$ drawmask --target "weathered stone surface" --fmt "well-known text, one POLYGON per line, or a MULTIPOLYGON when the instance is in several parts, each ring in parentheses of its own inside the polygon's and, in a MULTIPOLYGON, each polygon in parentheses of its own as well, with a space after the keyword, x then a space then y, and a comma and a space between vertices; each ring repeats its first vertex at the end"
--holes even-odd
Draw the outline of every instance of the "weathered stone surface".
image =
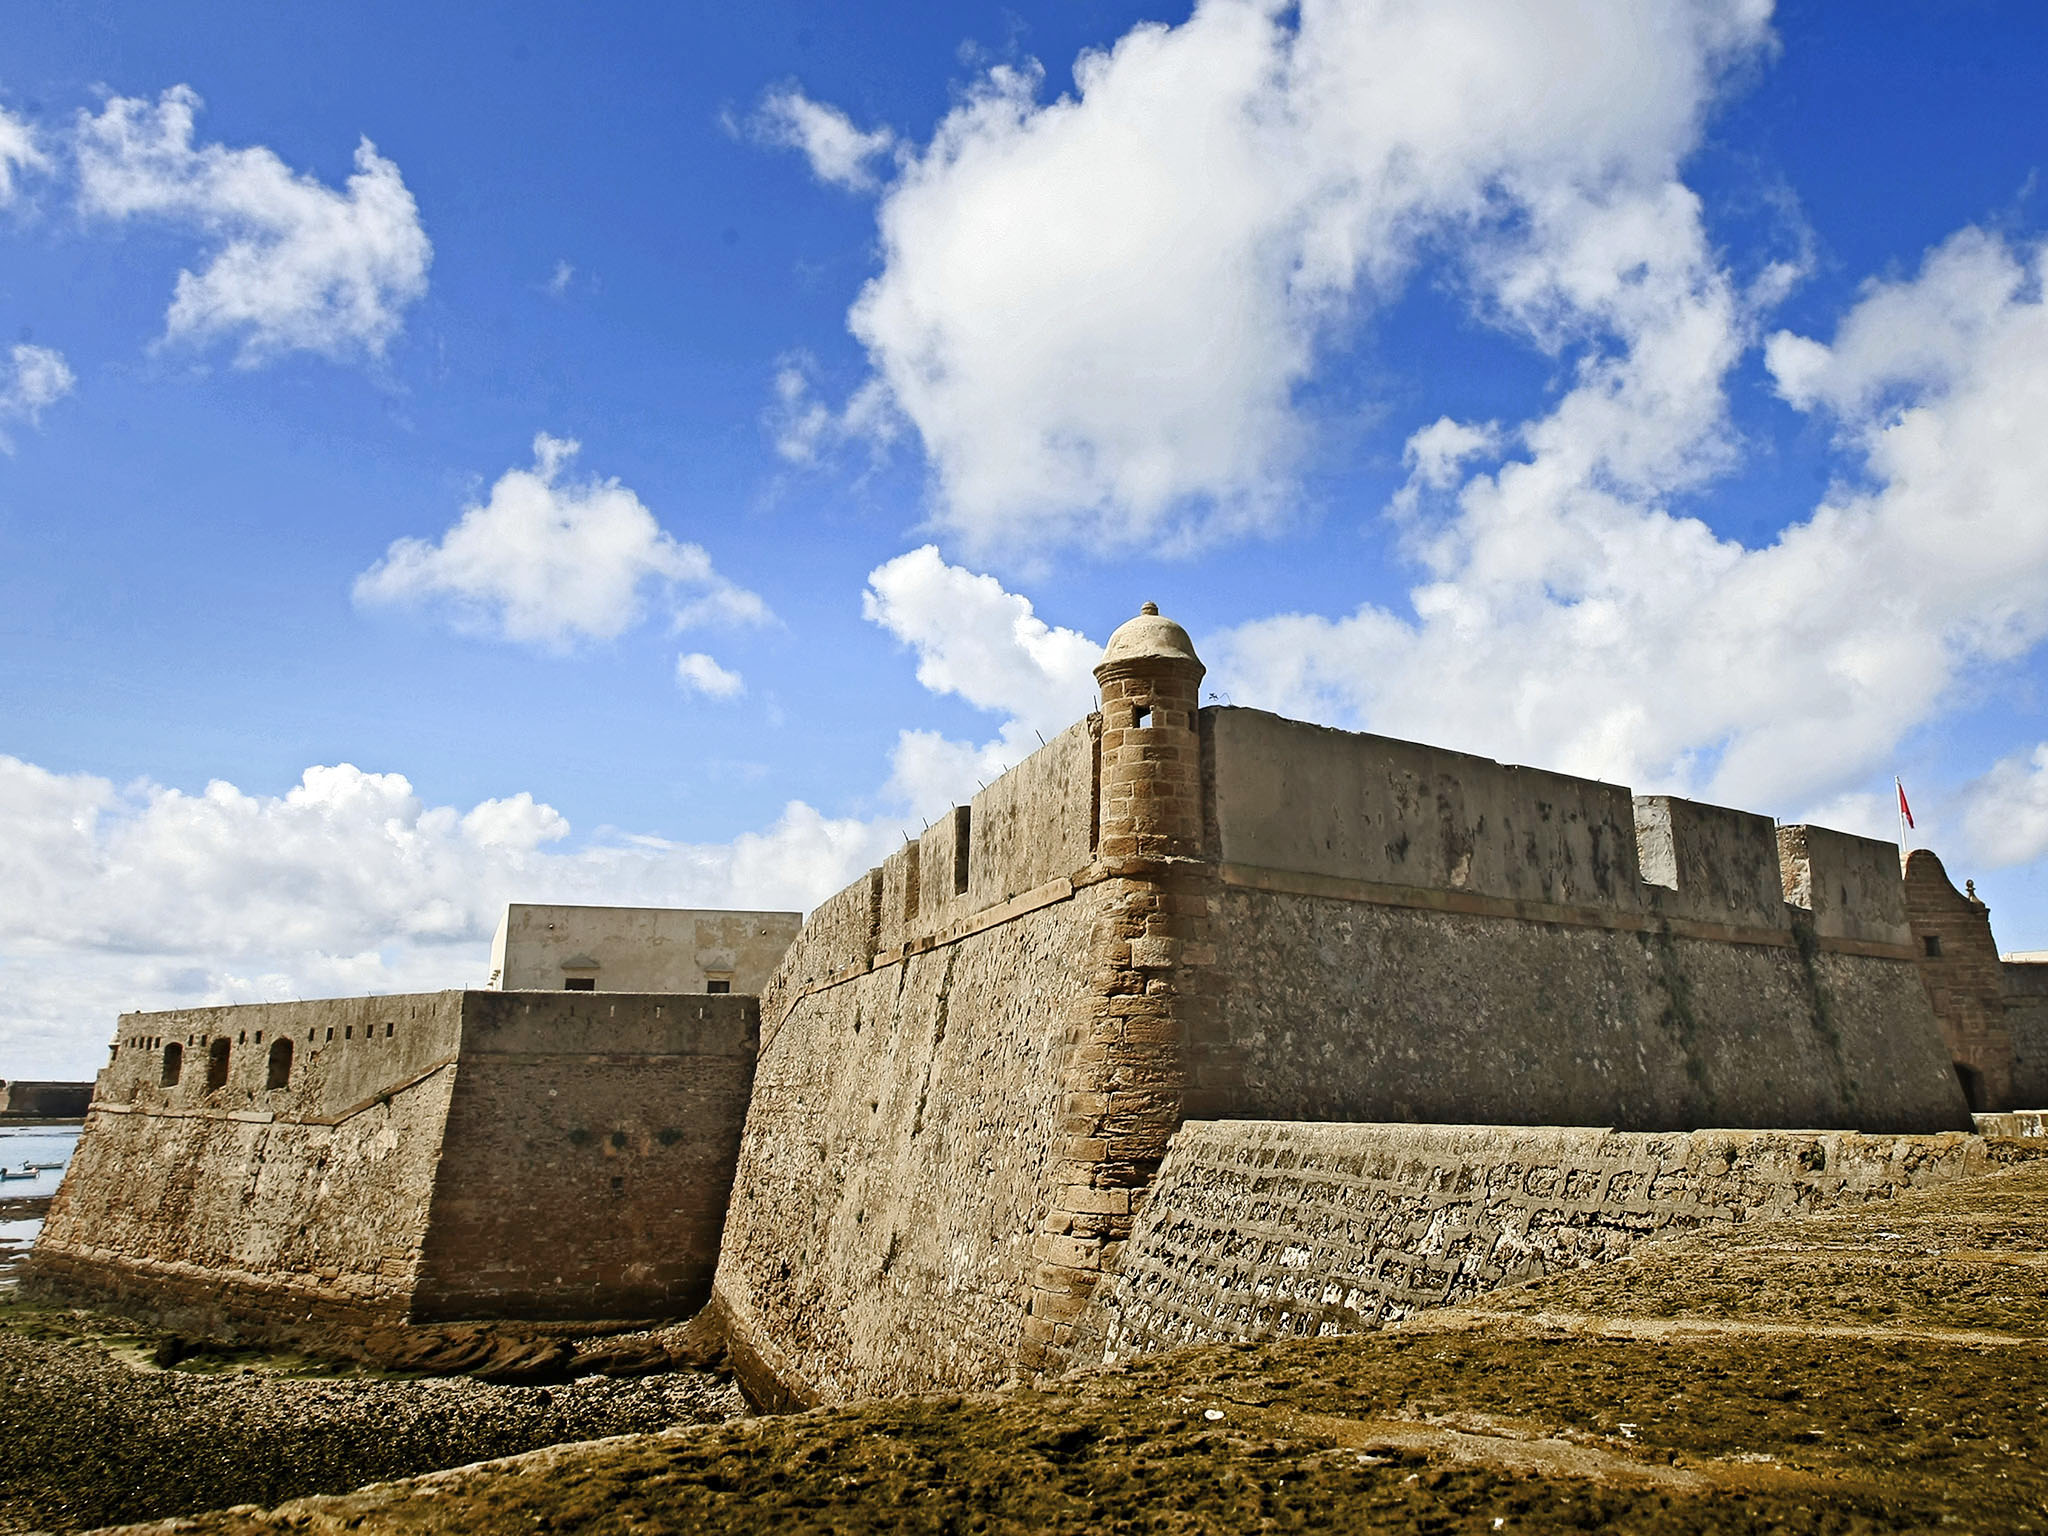
POLYGON ((59 1119, 78 1119, 83 1117, 90 1099, 92 1087, 91 1083, 17 1080, 0 1080, 0 1118, 59 1119))
POLYGON ((1076 1536, 1148 1528, 1195 1534, 1290 1530, 1377 1533, 1609 1531, 1635 1533, 2022 1531, 2048 1523, 2048 1444, 2039 1407, 2048 1384, 2048 1162, 1795 1221, 1750 1222, 1641 1246, 1629 1260, 1553 1276, 1360 1336, 1179 1349, 1028 1390, 878 1402, 547 1452, 266 1511, 226 1510, 175 1528, 186 1536, 372 1530, 383 1533, 620 1529, 850 1535, 952 1528, 1005 1536, 1076 1536))
POLYGON ((1058 1201, 1064 1019, 1084 993, 1091 919, 1104 898, 1091 890, 978 935, 917 954, 794 1001, 765 1038, 726 1227, 717 1284, 717 1304, 788 1389, 808 1399, 1000 1380, 1010 1373, 1032 1293, 1033 1239, 1058 1201))
POLYGON ((1254 888, 1225 887, 1214 920, 1220 1005, 1231 1048, 1244 1063, 1245 1086, 1214 1113, 1265 1117, 1683 1129, 1709 1125, 1830 1127, 1905 1132, 1968 1128, 1967 1110, 1930 1019, 1914 962, 1683 937, 1665 932, 1544 924, 1254 888))
POLYGON ((1989 910, 1967 881, 1965 892, 1955 890, 1937 854, 1916 848, 1906 860, 1904 889, 1918 968, 1956 1072, 1973 1110, 2048 1109, 2048 965, 2036 960, 2002 961, 1990 930, 1989 910))
POLYGON ((1850 1206, 1991 1171, 2001 1159, 1977 1136, 1878 1137, 1839 1132, 1706 1131, 1651 1134, 1568 1128, 1189 1121, 1176 1136, 1131 1235, 1119 1273, 1100 1287, 1080 1330, 1091 1356, 1110 1361, 1177 1345, 1349 1333, 1557 1270, 1620 1258, 1651 1236, 1850 1206))
POLYGON ((867 1393, 983 1385, 1062 1370, 1076 1347, 1075 1325, 1101 1276, 1114 1273, 1169 1139, 1185 1116, 1590 1125, 1669 1131, 1716 1125, 1914 1132, 1967 1131, 1970 1119, 1915 968, 1888 846, 1808 828, 1782 844, 1766 818, 1375 737, 1335 732, 1246 710, 1200 708, 1201 664, 1179 628, 1152 612, 1118 632, 1098 673, 1102 708, 815 912, 763 995, 764 1044, 716 1286, 742 1370, 767 1399, 807 1402, 867 1393))
POLYGON ((475 991, 126 1014, 97 1098, 30 1261, 29 1287, 107 1301, 201 1329, 471 1316, 678 1316, 705 1300, 751 1074, 758 1015, 752 997, 475 991), (284 1086, 270 1087, 275 1051, 291 1048, 284 1086), (181 1062, 174 1083, 164 1082, 173 1046, 181 1062))

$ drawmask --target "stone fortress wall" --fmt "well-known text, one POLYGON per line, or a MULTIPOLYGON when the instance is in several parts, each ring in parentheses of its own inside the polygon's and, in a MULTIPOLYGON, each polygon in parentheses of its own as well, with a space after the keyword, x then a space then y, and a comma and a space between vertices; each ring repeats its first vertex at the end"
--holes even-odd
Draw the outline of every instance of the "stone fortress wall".
POLYGON ((1563 1268, 1624 1257, 1641 1241, 1694 1229, 1838 1208, 1995 1170, 2001 1154, 1975 1135, 1873 1136, 1837 1131, 1708 1131, 1653 1133, 1576 1128, 1191 1120, 1176 1134, 1118 1268, 1098 1289, 1083 1320, 1081 1360, 1106 1363, 1183 1344, 1351 1333, 1563 1268))
POLYGON ((263 1324, 307 1316, 364 1323, 447 1316, 676 1316, 707 1296, 726 1187, 748 1092, 759 1017, 755 998, 455 991, 424 995, 232 1006, 124 1016, 72 1162, 33 1252, 29 1286, 173 1316, 263 1324))
POLYGON ((92 1084, 83 1082, 17 1080, 0 1080, 0 1118, 69 1120, 82 1118, 90 1100, 92 1084))
POLYGON ((763 995, 762 1047, 714 1292, 745 1377, 761 1398, 801 1403, 873 1392, 982 1386, 1086 1356, 1097 1282, 1118 1270, 1156 1171, 1183 1119, 1437 1120, 1683 1131, 1718 1125, 1928 1133, 1969 1129, 1969 1113, 1919 980, 1892 846, 1425 747, 1198 704, 1202 667, 1183 631, 1153 611, 1118 630, 1098 671, 1103 706, 815 911, 763 995))
POLYGON ((1905 860, 1904 887, 1920 974, 1973 1110, 1995 1112, 2048 1107, 2048 963, 2002 961, 1992 935, 1988 908, 1976 895, 1973 881, 1957 893, 1939 857, 1930 850, 1916 849, 1905 860))
POLYGON ((367 1321, 683 1316, 708 1296, 748 1390, 768 1405, 994 1384, 1184 1340, 1341 1330, 1627 1246, 1659 1231, 1864 1198, 1979 1171, 2001 1154, 1969 1131, 1971 1103, 2017 1108, 2048 1048, 2048 968, 1998 963, 1981 907, 1884 843, 1419 745, 1200 703, 1202 665, 1182 629, 1149 609, 1115 634, 1097 674, 1102 706, 817 908, 767 975, 779 914, 682 914, 638 927, 635 909, 513 907, 499 977, 538 988, 128 1015, 33 1262, 30 1284, 153 1312, 367 1321), (658 948, 662 978, 687 993, 615 991, 658 948), (766 976, 760 998, 704 992, 728 967, 766 976))

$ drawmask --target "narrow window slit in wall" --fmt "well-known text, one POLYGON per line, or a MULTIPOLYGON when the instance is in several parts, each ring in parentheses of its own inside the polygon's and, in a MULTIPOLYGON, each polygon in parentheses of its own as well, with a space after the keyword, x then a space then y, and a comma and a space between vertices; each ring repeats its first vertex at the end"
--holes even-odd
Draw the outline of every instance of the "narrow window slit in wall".
POLYGON ((954 895, 964 895, 969 887, 971 844, 971 806, 961 806, 954 809, 954 895))
POLYGON ((1099 719, 1091 723, 1090 740, 1091 757, 1090 780, 1089 851, 1092 857, 1099 851, 1101 815, 1101 775, 1102 753, 1100 723, 1099 719))
POLYGON ((178 1085, 182 1071, 182 1061, 183 1047, 174 1042, 164 1047, 161 1083, 163 1087, 173 1087, 178 1085))

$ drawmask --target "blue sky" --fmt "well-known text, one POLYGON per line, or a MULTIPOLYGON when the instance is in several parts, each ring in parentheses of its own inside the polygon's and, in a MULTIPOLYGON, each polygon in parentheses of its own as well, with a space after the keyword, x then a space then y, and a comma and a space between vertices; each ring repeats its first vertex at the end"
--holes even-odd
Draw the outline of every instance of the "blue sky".
POLYGON ((808 905, 1090 704, 1089 649, 1148 597, 1190 625, 1220 697, 1886 836, 1895 772, 1955 876, 1975 875, 2004 948, 2048 947, 2048 441, 2040 165, 2048 153, 2048 19, 2028 4, 1356 4, 1273 6, 497 7, 481 20, 417 6, 8 7, 0 115, 0 1074, 76 1075, 98 1061, 116 1009, 474 982, 506 899, 808 905))

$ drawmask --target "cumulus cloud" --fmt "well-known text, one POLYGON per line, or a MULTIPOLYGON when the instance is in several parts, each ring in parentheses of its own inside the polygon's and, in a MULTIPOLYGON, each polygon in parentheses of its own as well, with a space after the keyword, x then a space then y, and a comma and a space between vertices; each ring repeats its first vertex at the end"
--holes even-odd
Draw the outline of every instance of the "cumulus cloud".
POLYGON ((250 367, 296 349, 332 356, 381 355, 401 326, 405 309, 425 294, 432 249, 398 168, 363 138, 344 192, 293 171, 268 147, 236 149, 192 142, 200 97, 179 85, 150 101, 113 96, 99 114, 81 113, 76 136, 80 207, 89 214, 120 220, 147 216, 191 228, 210 245, 210 258, 201 271, 181 271, 166 318, 166 341, 201 343, 239 337, 238 363, 250 367))
POLYGON ((877 207, 882 264, 848 317, 892 403, 918 430, 936 478, 938 520, 975 550, 1185 546, 1279 522, 1313 424, 1296 392, 1361 315, 1398 289, 1422 250, 1445 252, 1467 271, 1483 314, 1564 339, 1577 320, 1561 303, 1597 271, 1569 271, 1531 245, 1581 237, 1578 262, 1603 268, 1595 226, 1627 239, 1621 208, 1654 222, 1722 77, 1769 46, 1768 0, 1682 0, 1623 7, 1576 0, 1484 0, 1451 8, 1389 1, 1280 7, 1261 0, 1204 0, 1182 26, 1144 25, 1077 62, 1075 93, 1044 102, 1042 70, 1001 64, 980 76, 923 147, 905 149, 877 207))
POLYGON ((918 681, 935 693, 956 695, 983 709, 1001 712, 1047 732, 1063 728, 1093 707, 1095 692, 1092 669, 1101 659, 1102 647, 1075 630, 1051 626, 1036 615, 1030 599, 1006 590, 993 578, 945 562, 935 546, 925 544, 872 570, 863 597, 863 614, 916 652, 918 681))
POLYGON ((23 172, 46 171, 50 162, 39 146, 33 129, 19 118, 0 107, 0 208, 10 203, 17 197, 17 181, 23 172))
POLYGON ((879 857, 884 838, 864 822, 830 819, 794 801, 768 829, 714 846, 642 837, 592 841, 571 849, 566 819, 524 793, 467 808, 427 804, 404 777, 342 764, 312 768, 284 795, 256 795, 217 780, 196 795, 145 783, 121 789, 94 775, 60 774, 0 755, 0 998, 0 1034, 11 1073, 68 1077, 90 1070, 122 1009, 480 984, 488 969, 488 941, 508 900, 805 908, 840 887, 879 857))
POLYGON ((754 130, 766 142, 803 152, 819 180, 853 191, 870 191, 878 184, 872 163, 889 152, 895 143, 895 134, 885 126, 867 131, 859 130, 842 110, 812 100, 794 85, 768 92, 754 117, 754 130))
MULTIPOLYGON (((911 647, 926 687, 965 699, 1000 719, 995 737, 978 745, 919 730, 900 737, 870 818, 833 818, 793 800, 768 828, 713 845, 615 833, 579 840, 561 813, 522 791, 463 807, 430 804, 403 775, 342 764, 312 767, 283 795, 257 794, 218 780, 197 794, 143 782, 120 788, 97 775, 57 773, 0 755, 0 1050, 13 1073, 68 1078, 90 1070, 123 1009, 439 988, 480 982, 488 970, 488 941, 507 901, 809 908, 882 858, 904 828, 936 814, 1036 748, 1035 726, 1051 734, 1091 708, 1095 645, 1074 631, 1045 624, 1025 598, 920 548, 874 570, 865 598, 869 618, 911 647)), ((713 693, 740 680, 704 655, 683 655, 677 677, 713 693)))
POLYGON ((744 678, 738 673, 724 668, 708 655, 700 652, 679 655, 676 668, 678 683, 684 690, 720 700, 736 699, 745 692, 744 678))
MULTIPOLYGON (((27 420, 32 426, 39 423, 42 410, 72 392, 76 378, 60 351, 23 342, 12 347, 5 365, 0 365, 0 423, 10 418, 27 420)), ((0 431, 0 451, 12 452, 12 446, 4 431, 0 431)))
POLYGON ((637 623, 645 612, 643 588, 661 588, 675 605, 677 624, 766 622, 770 616, 762 599, 719 576, 702 547, 673 539, 634 492, 612 479, 574 479, 564 472, 581 445, 542 433, 534 441, 534 468, 510 470, 435 543, 416 538, 400 538, 353 586, 359 604, 446 605, 459 627, 560 650, 578 641, 612 639, 637 623))
POLYGON ((1036 749, 1041 736, 1049 737, 1092 710, 1095 700, 1094 669, 1103 648, 1075 630, 1051 626, 1036 615, 1029 598, 1007 591, 994 578, 946 563, 929 544, 900 556, 871 571, 863 598, 863 615, 907 645, 917 655, 917 680, 934 693, 954 696, 1002 718, 996 737, 979 744, 950 739, 932 730, 901 732, 885 793, 923 819, 970 797, 978 783, 986 783, 1036 749))
POLYGON ((1989 772, 1967 786, 1960 797, 1962 837, 1978 863, 1993 868, 2030 863, 2048 855, 2048 742, 1998 761, 1989 772))
POLYGON ((1344 618, 1284 614, 1220 636, 1210 658, 1236 697, 1650 787, 1665 786, 1734 804, 1792 808, 1844 792, 1876 772, 1907 731, 1941 714, 1970 670, 2016 660, 2048 634, 2048 519, 2040 515, 2048 442, 2032 427, 2048 413, 2048 249, 1965 229, 1930 253, 1914 276, 1868 286, 1828 340, 1779 334, 1766 355, 1785 398, 1832 421, 1857 471, 1766 547, 1748 548, 1667 507, 1667 497, 1713 473, 1730 451, 1721 387, 1746 335, 1727 282, 1699 242, 1695 217, 1688 259, 1631 263, 1628 252, 1661 242, 1645 221, 1636 244, 1613 246, 1619 287, 1596 280, 1572 306, 1607 316, 1626 345, 1587 364, 1553 410, 1516 428, 1511 446, 1446 492, 1423 496, 1414 541, 1428 578, 1411 592, 1413 618, 1369 605, 1344 618))
POLYGON ((815 363, 809 354, 798 351, 784 356, 778 363, 773 384, 773 401, 764 420, 779 456, 793 464, 811 464, 849 440, 867 439, 879 449, 887 447, 896 437, 900 418, 891 410, 888 393, 879 380, 871 379, 855 390, 843 406, 834 408, 820 396, 814 383, 815 363))

